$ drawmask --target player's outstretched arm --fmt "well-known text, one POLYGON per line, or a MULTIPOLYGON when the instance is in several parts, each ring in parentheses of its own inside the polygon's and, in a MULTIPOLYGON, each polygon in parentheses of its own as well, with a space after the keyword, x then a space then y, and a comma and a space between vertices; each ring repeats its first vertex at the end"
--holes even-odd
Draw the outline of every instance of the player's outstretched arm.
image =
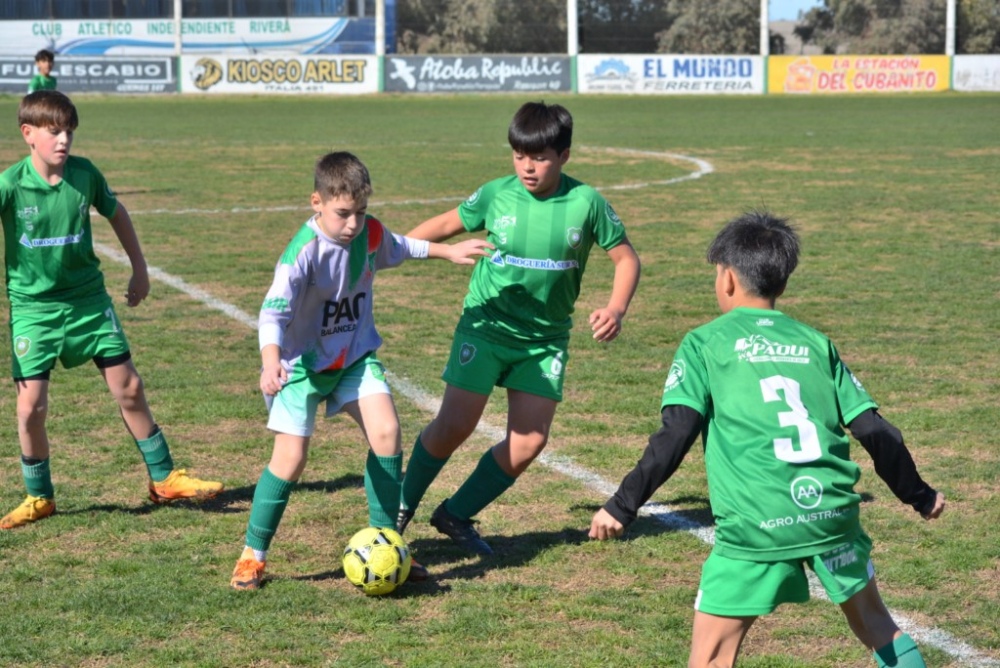
POLYGON ((457 208, 429 219, 423 222, 406 234, 406 236, 416 239, 438 242, 444 241, 465 231, 457 208))
POLYGON ((472 238, 453 244, 429 243, 428 258, 447 259, 454 263, 464 265, 472 265, 476 263, 479 257, 489 257, 489 250, 495 247, 484 239, 472 238))
POLYGON ((934 519, 940 516, 944 509, 945 503, 944 496, 935 490, 922 480, 910 453, 906 447, 901 432, 874 409, 870 409, 863 412, 851 421, 847 426, 851 433, 862 445, 872 457, 876 473, 884 480, 891 490, 902 502, 910 505, 926 519, 934 519))
POLYGON ((652 495, 678 468, 700 432, 703 418, 696 410, 684 405, 667 405, 661 412, 662 427, 651 436, 640 460, 632 471, 626 475, 616 492, 593 517, 589 536, 594 539, 603 540, 621 535, 626 527, 636 518, 639 510, 652 495))
POLYGON ((146 262, 134 226, 125 206, 119 201, 115 211, 109 219, 109 222, 129 260, 132 268, 132 274, 125 296, 128 306, 133 307, 137 305, 148 296, 150 289, 150 284, 146 262))
POLYGON ((637 287, 641 271, 639 257, 627 239, 607 252, 615 267, 611 296, 607 306, 594 310, 590 315, 589 320, 595 341, 609 342, 615 339, 621 331, 622 321, 637 287))

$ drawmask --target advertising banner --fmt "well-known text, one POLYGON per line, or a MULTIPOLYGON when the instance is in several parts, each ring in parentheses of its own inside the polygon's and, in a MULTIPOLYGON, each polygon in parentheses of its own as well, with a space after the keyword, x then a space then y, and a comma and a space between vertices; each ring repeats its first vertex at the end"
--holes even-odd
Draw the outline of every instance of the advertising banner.
POLYGON ((883 56, 841 56, 775 56, 768 59, 768 92, 798 94, 928 92, 949 90, 950 60, 948 56, 939 55, 883 56))
MULTIPOLYGON (((155 57, 116 57, 64 58, 58 57, 51 74, 57 79, 57 89, 65 93, 82 92, 123 93, 176 93, 178 86, 174 58, 170 56, 155 57)), ((26 94, 30 80, 37 73, 33 57, 0 57, 0 92, 26 94)))
POLYGON ((579 55, 577 61, 577 88, 580 93, 663 94, 758 94, 764 92, 764 79, 763 56, 694 56, 672 55, 579 55))
POLYGON ((470 56, 386 56, 385 61, 384 91, 431 93, 522 91, 572 91, 570 59, 566 56, 470 56))
MULTIPOLYGON (((351 53, 374 54, 375 28, 374 17, 357 18, 337 17, 282 18, 224 18, 184 19, 180 25, 184 52, 219 53, 250 53, 278 51, 307 54, 344 54, 351 53)), ((176 24, 172 19, 106 20, 0 21, 0 47, 4 53, 33 56, 39 49, 48 48, 59 56, 76 55, 174 55, 176 50, 176 24)))
POLYGON ((1000 55, 960 55, 953 58, 953 90, 966 92, 979 91, 1000 91, 1000 55))
POLYGON ((261 55, 245 56, 232 56, 221 54, 207 55, 185 55, 180 58, 181 93, 294 93, 361 94, 378 92, 378 58, 374 56, 290 56, 270 57, 261 55))

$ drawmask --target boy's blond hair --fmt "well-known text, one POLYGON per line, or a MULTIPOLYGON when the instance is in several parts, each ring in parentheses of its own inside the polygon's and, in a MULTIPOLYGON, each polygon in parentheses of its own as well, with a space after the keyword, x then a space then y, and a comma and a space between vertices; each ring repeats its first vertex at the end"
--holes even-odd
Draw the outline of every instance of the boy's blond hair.
POLYGON ((364 164, 354 155, 345 151, 328 153, 318 160, 315 168, 314 185, 314 190, 324 200, 344 195, 349 196, 356 201, 367 199, 372 194, 372 188, 369 173, 364 164))
POLYGON ((43 128, 56 128, 74 131, 79 125, 78 115, 75 106, 65 94, 52 90, 43 90, 30 93, 23 98, 20 104, 18 114, 18 126, 27 125, 43 128))

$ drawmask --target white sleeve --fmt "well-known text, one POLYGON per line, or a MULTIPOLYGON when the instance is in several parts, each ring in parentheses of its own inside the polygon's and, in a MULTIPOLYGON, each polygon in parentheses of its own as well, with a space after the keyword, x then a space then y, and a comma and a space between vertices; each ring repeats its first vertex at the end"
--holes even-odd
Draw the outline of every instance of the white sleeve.
POLYGON ((306 284, 304 268, 299 262, 289 264, 279 261, 275 271, 275 277, 262 305, 258 321, 259 349, 271 344, 282 346, 284 334, 292 318, 296 302, 302 285, 306 284))

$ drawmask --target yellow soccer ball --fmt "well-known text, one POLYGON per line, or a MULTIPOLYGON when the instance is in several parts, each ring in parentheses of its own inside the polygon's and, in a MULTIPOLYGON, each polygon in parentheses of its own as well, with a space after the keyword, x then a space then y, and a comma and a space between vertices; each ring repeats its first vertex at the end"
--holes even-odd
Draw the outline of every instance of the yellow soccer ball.
POLYGON ((393 529, 369 527, 356 533, 349 541, 344 550, 343 559, 343 566, 346 578, 360 589, 367 595, 374 596, 389 594, 406 581, 410 571, 412 559, 408 546, 400 534, 393 529))

